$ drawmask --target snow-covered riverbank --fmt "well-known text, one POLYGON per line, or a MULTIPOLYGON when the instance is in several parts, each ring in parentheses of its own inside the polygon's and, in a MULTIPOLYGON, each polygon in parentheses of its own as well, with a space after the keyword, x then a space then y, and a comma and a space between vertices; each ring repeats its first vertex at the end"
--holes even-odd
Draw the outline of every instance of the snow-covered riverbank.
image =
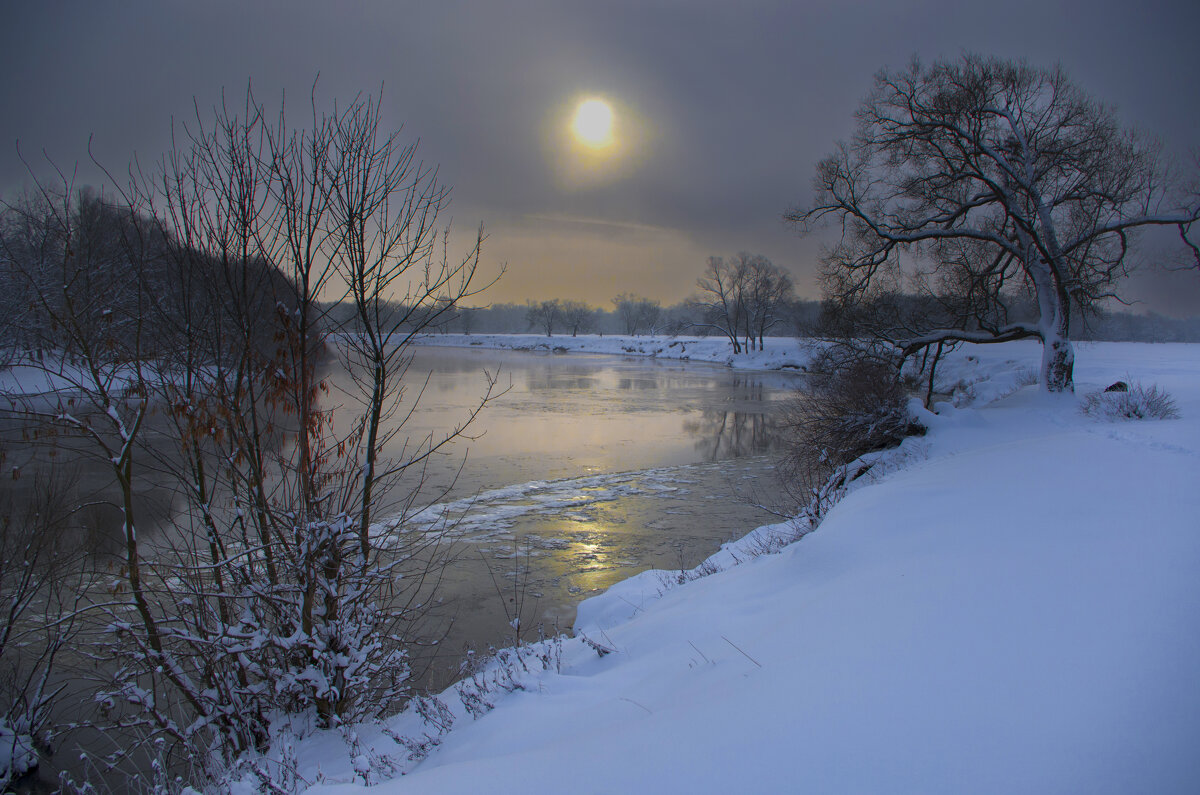
POLYGON ((833 509, 816 531, 775 555, 756 555, 767 535, 790 532, 786 526, 761 529, 713 556, 688 583, 676 573, 646 572, 581 605, 576 638, 532 649, 442 697, 447 712, 429 722, 409 711, 386 727, 426 758, 418 763, 377 727, 307 739, 288 755, 318 792, 347 792, 401 771, 376 792, 574 792, 1189 792, 1200 779, 1200 683, 1195 672, 1200 642, 1200 345, 1095 344, 1078 346, 1076 396, 1050 397, 1023 383, 1040 355, 1034 344, 1008 344, 958 351, 944 369, 945 386, 958 385, 959 405, 925 417, 931 433, 907 443, 833 509), (1118 379, 1159 385, 1174 397, 1182 419, 1112 422, 1081 415, 1081 400, 1118 379))

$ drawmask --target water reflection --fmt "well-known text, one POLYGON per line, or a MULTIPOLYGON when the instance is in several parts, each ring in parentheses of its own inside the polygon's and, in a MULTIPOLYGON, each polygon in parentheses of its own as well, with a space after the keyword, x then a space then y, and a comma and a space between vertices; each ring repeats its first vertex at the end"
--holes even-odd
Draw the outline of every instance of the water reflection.
MULTIPOLYGON (((0 467, 5 475, 0 478, 0 502, 16 517, 44 498, 49 484, 54 484, 54 492, 64 506, 74 506, 69 523, 73 529, 72 544, 79 543, 87 553, 105 562, 113 555, 118 561, 123 554, 124 518, 117 499, 111 463, 103 457, 90 439, 24 416, 6 405, 0 413, 0 467)), ((162 461, 139 455, 135 460, 134 492, 139 504, 139 526, 150 539, 158 540, 159 530, 167 524, 182 496, 177 493, 178 483, 162 466, 162 461)), ((165 418, 152 411, 145 419, 142 432, 144 439, 161 439, 167 429, 165 418)))
POLYGON ((770 436, 769 419, 742 421, 730 416, 722 422, 719 412, 768 415, 770 406, 798 382, 792 373, 738 373, 718 366, 594 355, 555 356, 545 353, 472 349, 418 348, 411 370, 414 375, 432 371, 422 402, 389 452, 397 453, 403 444, 457 425, 467 416, 484 387, 483 371, 500 372, 501 384, 510 391, 490 405, 472 428, 476 439, 439 458, 425 474, 430 486, 450 488, 450 499, 537 479, 572 477, 584 473, 609 473, 701 462, 751 454, 768 449, 751 440, 770 436), (468 463, 460 474, 458 468, 466 455, 468 463), (748 421, 752 431, 739 430, 748 421))
POLYGON ((482 371, 498 372, 509 391, 479 418, 464 466, 463 450, 438 462, 447 472, 430 471, 426 476, 449 489, 445 500, 418 519, 433 527, 440 521, 451 521, 458 541, 471 547, 444 593, 460 605, 451 645, 503 643, 511 632, 502 606, 521 601, 511 592, 500 602, 494 582, 522 582, 529 615, 523 626, 570 624, 576 601, 648 567, 694 566, 724 541, 772 518, 758 508, 730 498, 730 483, 774 477, 768 453, 775 447, 772 405, 794 389, 799 380, 791 373, 740 373, 723 367, 655 360, 582 355, 566 357, 526 352, 435 348, 417 350, 413 373, 432 372, 426 395, 437 398, 413 413, 408 435, 415 438, 459 422, 483 387, 482 371))
MULTIPOLYGON (((430 460, 427 470, 402 477, 389 499, 399 506, 413 488, 422 490, 414 504, 437 503, 406 528, 436 533, 449 527, 462 552, 440 591, 446 613, 456 616, 437 661, 442 668, 430 682, 443 683, 456 671, 461 649, 508 641, 512 632, 506 611, 519 603, 528 614, 523 626, 569 627, 578 601, 642 570, 695 565, 726 540, 770 519, 762 510, 729 498, 731 480, 770 478, 771 408, 797 381, 791 374, 738 374, 723 367, 579 354, 568 357, 474 349, 428 348, 415 351, 408 402, 395 415, 409 419, 383 454, 398 457, 403 449, 428 437, 437 438, 467 418, 487 386, 484 371, 501 373, 501 384, 511 389, 484 412, 469 433, 474 439, 430 460)), ((348 375, 331 370, 332 399, 342 399, 336 387, 350 388, 348 375)), ((90 476, 78 478, 80 499, 104 485, 90 476)), ((349 405, 335 411, 335 428, 350 428, 349 405)), ((161 487, 164 519, 175 494, 161 487)), ((29 481, 8 482, 7 490, 26 488, 29 481)), ((97 520, 112 521, 105 509, 98 509, 97 520)), ((16 430, 0 427, 0 440, 16 430)), ((147 473, 147 485, 161 486, 147 473)))
POLYGON ((696 438, 695 447, 707 462, 771 453, 779 449, 780 445, 776 429, 776 417, 772 414, 757 412, 753 413, 733 411, 705 410, 699 419, 687 421, 684 429, 696 438))
POLYGON ((661 380, 645 378, 636 378, 622 377, 618 383, 618 388, 622 390, 652 390, 662 388, 661 380))
POLYGON ((539 392, 567 390, 590 390, 599 386, 597 378, 589 375, 556 374, 551 371, 537 370, 529 370, 525 376, 525 386, 528 392, 539 392))
MULTIPOLYGON (((451 639, 455 651, 513 642, 510 611, 520 608, 524 640, 536 639, 539 625, 547 632, 571 626, 577 602, 647 568, 675 569, 695 566, 724 542, 771 518, 751 504, 730 498, 730 481, 764 479, 772 476, 771 459, 759 455, 742 459, 662 468, 640 472, 595 475, 544 483, 516 493, 506 489, 480 495, 474 506, 474 515, 460 541, 474 550, 463 558, 476 558, 475 574, 455 582, 453 589, 462 601, 451 639), (498 599, 492 578, 504 583, 504 599, 498 599)), ((430 680, 448 684, 454 671, 444 669, 430 680)))

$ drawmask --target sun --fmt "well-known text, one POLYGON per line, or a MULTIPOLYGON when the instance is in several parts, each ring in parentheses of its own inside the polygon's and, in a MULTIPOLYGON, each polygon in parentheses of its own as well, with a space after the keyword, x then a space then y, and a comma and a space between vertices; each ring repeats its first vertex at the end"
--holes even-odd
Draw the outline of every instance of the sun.
POLYGON ((615 115, 611 105, 602 99, 592 98, 580 102, 575 111, 571 125, 572 132, 576 140, 584 146, 594 149, 604 149, 615 143, 613 134, 615 115))

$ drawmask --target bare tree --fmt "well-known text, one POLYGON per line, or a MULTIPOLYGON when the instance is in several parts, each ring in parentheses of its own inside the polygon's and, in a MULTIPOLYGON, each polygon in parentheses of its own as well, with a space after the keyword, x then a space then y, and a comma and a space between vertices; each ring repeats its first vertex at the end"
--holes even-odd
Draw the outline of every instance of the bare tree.
POLYGON ((735 353, 763 348, 765 334, 783 318, 784 309, 793 289, 790 276, 763 256, 741 252, 728 259, 715 256, 709 258, 704 276, 696 282, 702 293, 693 303, 701 319, 697 326, 716 330, 729 339, 735 353))
POLYGON ((741 284, 744 295, 743 329, 747 350, 753 350, 756 344, 759 351, 764 350, 764 339, 767 332, 784 319, 785 309, 792 296, 793 288, 791 277, 782 269, 772 263, 765 257, 739 254, 738 261, 744 275, 741 284))
POLYGON ((564 326, 570 329, 572 337, 576 337, 580 333, 586 333, 591 330, 595 322, 595 313, 592 309, 582 302, 571 300, 561 302, 561 315, 564 326))
POLYGON ((457 318, 461 332, 469 336, 475 327, 480 313, 480 309, 475 307, 462 307, 458 309, 457 318))
POLYGON ((708 259, 705 275, 696 282, 703 294, 693 301, 701 320, 697 327, 716 330, 729 339, 735 354, 741 352, 740 331, 745 311, 743 301, 744 272, 736 263, 717 256, 713 256, 708 259))
POLYGON ((525 316, 526 322, 532 327, 537 327, 544 331, 548 337, 552 336, 555 329, 559 324, 562 318, 562 302, 558 299, 537 302, 528 301, 525 316))
POLYGON ((627 335, 636 336, 643 332, 653 334, 657 328, 661 311, 661 306, 659 302, 629 293, 622 293, 612 299, 616 312, 622 323, 627 335))
POLYGON ((1135 231, 1148 226, 1177 226, 1185 239, 1200 210, 1194 196, 1173 199, 1155 148, 1121 128, 1114 111, 1091 100, 1058 69, 1044 70, 1017 63, 968 55, 954 61, 879 73, 873 92, 858 111, 858 132, 817 168, 815 203, 785 214, 804 230, 824 218, 838 223, 844 232, 825 260, 826 289, 833 300, 847 306, 871 296, 881 286, 959 298, 949 323, 917 327, 893 341, 906 356, 943 341, 999 342, 1032 337, 1043 342, 1041 381, 1047 391, 1073 390, 1072 308, 1088 310, 1115 294, 1129 266, 1129 252, 1135 231), (1032 297, 1038 315, 1032 322, 1008 319, 1001 305, 1018 292, 1032 297))

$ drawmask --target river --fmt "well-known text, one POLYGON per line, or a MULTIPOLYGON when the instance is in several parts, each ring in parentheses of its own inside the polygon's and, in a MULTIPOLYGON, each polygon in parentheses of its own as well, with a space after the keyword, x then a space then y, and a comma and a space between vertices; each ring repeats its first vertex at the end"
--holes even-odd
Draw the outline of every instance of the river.
MULTIPOLYGON (((513 618, 519 616, 523 640, 570 629, 577 603, 620 580, 650 568, 673 570, 695 566, 723 543, 775 518, 754 503, 769 503, 777 490, 774 472, 773 406, 799 385, 799 375, 782 372, 744 372, 717 365, 606 355, 541 353, 473 348, 417 347, 405 382, 404 423, 382 452, 397 457, 428 436, 437 438, 469 417, 487 389, 489 374, 497 379, 498 392, 461 438, 431 459, 418 478, 402 479, 382 502, 397 509, 419 485, 411 526, 445 534, 453 559, 431 604, 429 636, 439 641, 413 650, 414 684, 438 689, 455 680, 465 654, 514 641, 513 618)), ((50 469, 63 484, 65 498, 91 505, 83 514, 84 544, 104 560, 120 535, 120 513, 104 503, 111 489, 109 469, 82 445, 67 443, 48 457, 24 446, 20 423, 5 427, 6 466, 14 470, 3 486, 5 498, 22 505, 47 486, 35 473, 50 469)), ((169 520, 175 489, 152 467, 140 479, 147 537, 170 540, 169 520)), ((332 366, 326 375, 335 412, 335 427, 348 428, 352 402, 340 396, 352 386, 347 372, 332 366)), ((105 733, 79 730, 71 735, 56 762, 79 774, 72 748, 78 743, 97 751, 105 733)), ((86 677, 86 654, 63 675, 86 677)), ((75 681, 86 703, 87 682, 75 681)), ((43 776, 52 781, 53 765, 44 765, 43 776)))
MULTIPOLYGON (((419 391, 421 400, 383 453, 399 456, 405 445, 461 424, 487 388, 487 373, 497 377, 502 394, 490 403, 467 430, 469 436, 435 459, 424 475, 424 493, 437 500, 414 520, 451 519, 459 554, 442 587, 443 611, 454 624, 440 645, 439 664, 429 684, 448 684, 464 651, 512 641, 511 620, 520 614, 522 626, 534 633, 539 623, 547 633, 570 628, 577 602, 643 570, 691 568, 728 541, 774 518, 755 503, 769 502, 775 489, 773 407, 800 384, 793 373, 735 371, 724 366, 630 357, 431 347, 416 349, 410 372, 409 401, 419 391)), ((345 374, 331 373, 332 395, 349 386, 345 374)), ((410 481, 397 487, 400 493, 416 485, 410 481)))

